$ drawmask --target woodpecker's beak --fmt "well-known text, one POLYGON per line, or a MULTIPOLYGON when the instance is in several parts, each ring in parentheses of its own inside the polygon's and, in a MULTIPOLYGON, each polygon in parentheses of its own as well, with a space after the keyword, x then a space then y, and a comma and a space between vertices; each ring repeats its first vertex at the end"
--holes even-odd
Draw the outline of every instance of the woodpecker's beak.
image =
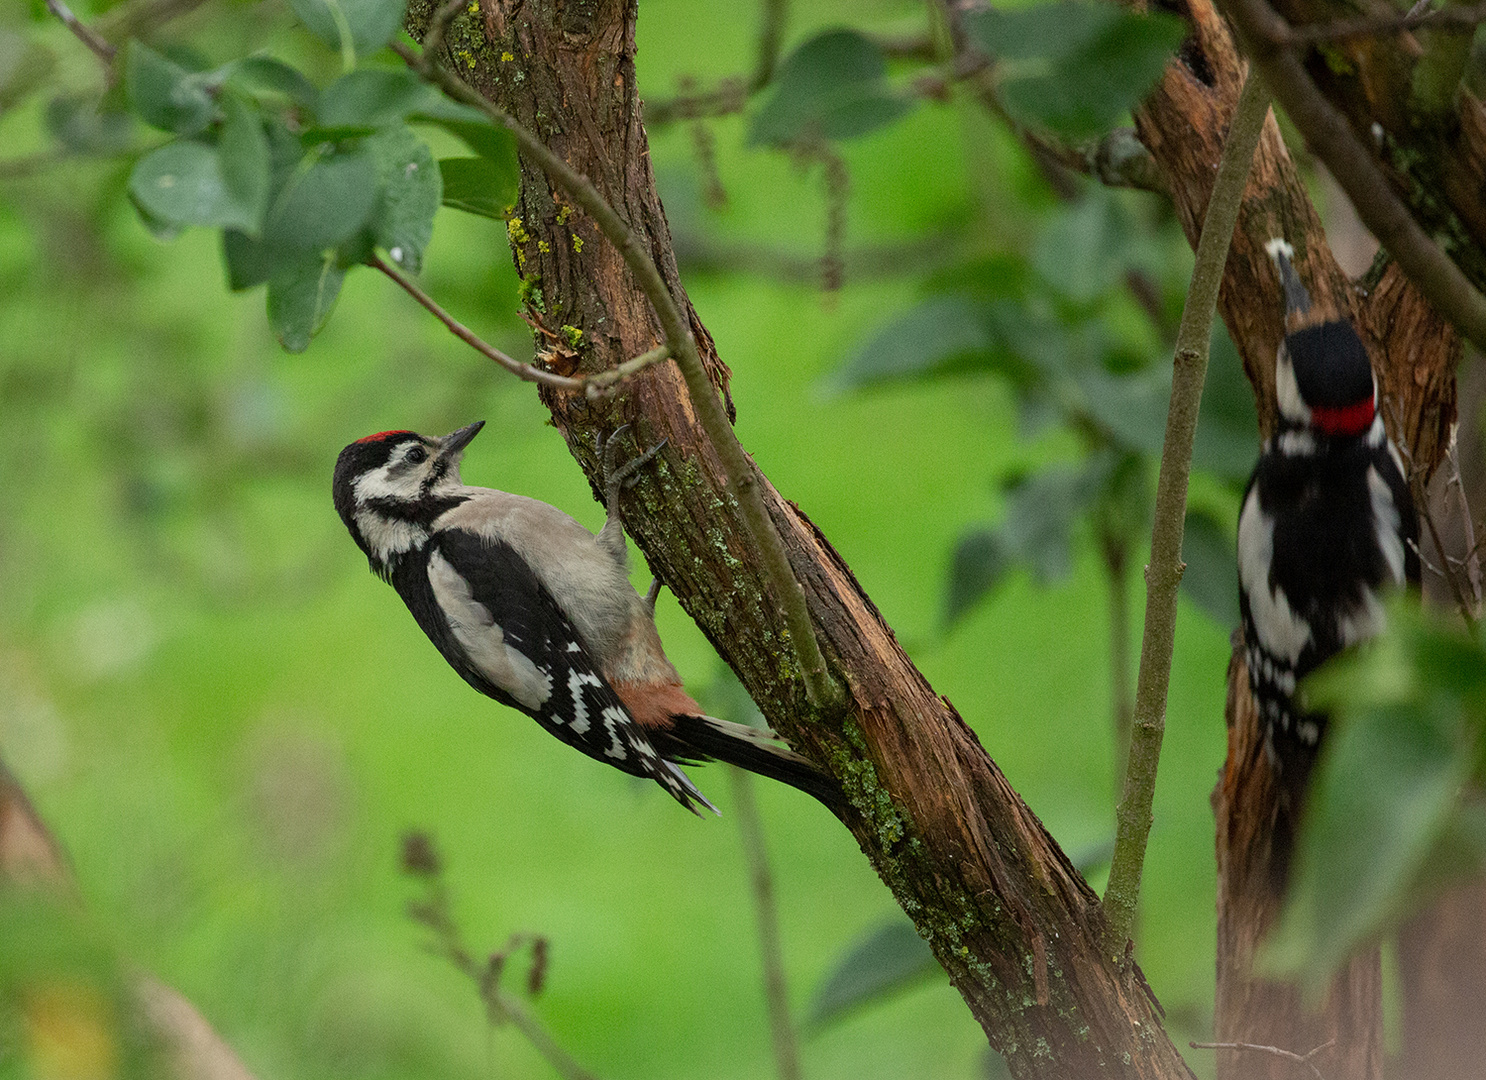
POLYGON ((440 452, 441 456, 453 458, 458 456, 480 431, 485 424, 483 420, 477 421, 442 438, 440 452))

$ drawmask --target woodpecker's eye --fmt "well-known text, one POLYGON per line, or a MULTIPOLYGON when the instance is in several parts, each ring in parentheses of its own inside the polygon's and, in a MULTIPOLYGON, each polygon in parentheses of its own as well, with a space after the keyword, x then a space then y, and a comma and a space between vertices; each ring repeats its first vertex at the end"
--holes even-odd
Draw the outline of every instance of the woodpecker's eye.
POLYGON ((420 445, 414 445, 406 454, 404 460, 406 463, 413 464, 421 463, 426 460, 428 455, 426 449, 420 445))

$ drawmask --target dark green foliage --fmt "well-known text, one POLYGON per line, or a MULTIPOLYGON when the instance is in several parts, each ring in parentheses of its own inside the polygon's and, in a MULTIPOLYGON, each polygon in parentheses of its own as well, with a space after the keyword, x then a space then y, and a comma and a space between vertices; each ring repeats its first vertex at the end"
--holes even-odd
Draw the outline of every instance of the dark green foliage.
POLYGON ((1189 507, 1185 521, 1182 554, 1186 566, 1181 583, 1182 589, 1189 598, 1221 627, 1231 630, 1239 624, 1239 611, 1236 574, 1236 546, 1232 528, 1208 510, 1189 507))
POLYGON ((894 91, 886 79, 886 63, 879 47, 867 37, 853 30, 839 29, 817 35, 795 49, 779 68, 771 94, 753 117, 748 138, 750 144, 783 147, 823 140, 849 139, 876 130, 902 117, 912 106, 912 100, 894 91))
POLYGON ((895 917, 867 931, 851 944, 817 991, 812 1001, 807 1022, 813 1027, 823 1027, 883 998, 924 982, 941 978, 944 973, 930 950, 911 923, 901 917, 895 917))
POLYGON ((1374 940, 1445 885, 1478 874, 1486 864, 1486 803, 1482 790, 1486 761, 1486 651, 1478 640, 1438 624, 1417 610, 1417 602, 1403 597, 1389 606, 1389 631, 1367 646, 1340 656, 1317 673, 1303 689, 1332 715, 1332 724, 1311 793, 1299 843, 1292 891, 1266 962, 1316 989, 1357 949, 1374 940))
POLYGON ((438 166, 442 179, 442 204, 467 212, 499 220, 504 219, 508 210, 515 202, 520 177, 509 166, 511 159, 478 158, 445 158, 439 160, 438 166))
POLYGON ((1076 136, 1089 136, 1106 129, 1133 108, 1152 86, 1187 30, 1180 19, 1164 14, 1140 15, 1106 4, 1063 2, 1009 11, 990 9, 969 14, 967 24, 985 49, 998 60, 1001 98, 1011 113, 1026 122, 1076 136))
POLYGON ((401 25, 407 6, 406 0, 290 0, 290 6, 307 27, 330 48, 360 56, 380 50, 401 25))
MULTIPOLYGON (((295 68, 275 58, 250 55, 209 71, 197 71, 137 42, 128 43, 126 81, 130 109, 147 123, 180 137, 142 156, 130 176, 129 194, 147 228, 165 240, 189 226, 221 227, 228 285, 239 290, 267 282, 269 320, 285 349, 301 352, 328 318, 347 268, 369 260, 380 247, 398 265, 417 274, 432 233, 433 217, 443 201, 443 177, 428 146, 408 125, 413 122, 441 125, 471 146, 480 164, 456 169, 462 186, 452 204, 495 217, 514 200, 517 173, 511 137, 476 110, 450 102, 406 69, 356 68, 321 89, 295 68)), ((303 0, 293 6, 320 38, 337 47, 349 42, 358 56, 383 45, 399 23, 404 4, 372 0, 303 0)), ((81 143, 104 141, 80 120, 59 119, 59 136, 81 143)))

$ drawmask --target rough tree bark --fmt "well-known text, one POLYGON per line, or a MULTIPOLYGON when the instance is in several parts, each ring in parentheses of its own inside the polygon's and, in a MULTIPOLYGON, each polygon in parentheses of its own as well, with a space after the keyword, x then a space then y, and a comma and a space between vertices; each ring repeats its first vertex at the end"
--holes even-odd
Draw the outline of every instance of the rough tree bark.
MULTIPOLYGON (((1154 1001, 1133 963, 1119 970, 1100 955, 1102 916, 1098 899, 998 770, 960 717, 913 666, 843 561, 805 515, 762 480, 767 504, 808 597, 815 626, 834 676, 848 689, 847 705, 829 716, 810 709, 796 677, 780 611, 770 599, 717 457, 698 429, 680 377, 666 364, 631 381, 609 402, 548 394, 554 422, 589 475, 595 476, 594 436, 629 421, 639 443, 670 442, 627 499, 627 524, 651 565, 739 676, 774 728, 844 783, 852 804, 839 815, 930 945, 994 1045, 1021 1077, 1188 1077, 1192 1075, 1161 1028, 1154 1001)), ((653 185, 633 69, 635 5, 631 0, 482 0, 479 18, 460 16, 448 36, 445 61, 587 175, 639 233, 679 301, 685 304, 664 215, 653 185)), ((514 256, 550 363, 583 371, 604 370, 659 343, 658 326, 617 253, 530 162, 523 162, 522 190, 509 230, 514 256)), ((721 389, 728 374, 690 306, 690 325, 721 389)), ((416 37, 427 24, 432 5, 415 0, 408 21, 416 37)))
MULTIPOLYGON (((1274 358, 1283 330, 1283 301, 1264 242, 1282 235, 1296 247, 1300 272, 1320 301, 1352 315, 1372 351, 1386 423, 1423 477, 1427 478, 1448 450, 1455 413, 1454 369, 1460 354, 1459 340, 1391 263, 1370 286, 1350 283, 1334 261, 1299 174, 1272 120, 1260 144, 1220 295, 1220 308, 1255 390, 1263 434, 1275 426, 1274 358)), ((1320 1009, 1307 1009, 1296 988, 1253 976, 1252 958, 1280 908, 1272 856, 1274 786, 1250 694, 1239 641, 1228 674, 1228 757, 1212 800, 1217 820, 1218 894, 1218 972, 1214 1039, 1275 1046, 1302 1053, 1335 1041, 1312 1061, 1323 1075, 1380 1079, 1383 1065, 1380 970, 1377 950, 1357 958, 1337 977, 1320 1009)), ((1189 0, 1183 8, 1195 31, 1137 117, 1138 132, 1167 175, 1178 213, 1194 246, 1226 128, 1242 83, 1243 67, 1227 27, 1209 0, 1189 0)), ((1250 1052, 1219 1051, 1219 1077, 1292 1077, 1297 1066, 1276 1056, 1250 1052)))

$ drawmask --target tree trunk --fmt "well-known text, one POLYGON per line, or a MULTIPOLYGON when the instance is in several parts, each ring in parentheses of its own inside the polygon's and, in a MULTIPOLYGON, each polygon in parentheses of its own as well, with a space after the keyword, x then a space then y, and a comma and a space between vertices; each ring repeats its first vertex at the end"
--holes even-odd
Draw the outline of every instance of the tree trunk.
MULTIPOLYGON (((736 672, 777 732, 843 782, 852 804, 839 815, 929 944, 993 1044, 1021 1077, 1187 1077, 1191 1074, 1159 1024, 1154 1001, 1133 963, 1118 969, 1101 955, 1102 914, 1098 899, 1008 783, 953 708, 917 671, 837 553, 804 514, 760 479, 767 505, 805 592, 828 665, 849 696, 844 707, 829 715, 810 709, 795 673, 781 613, 769 596, 740 514, 716 455, 697 426, 682 381, 672 364, 650 368, 606 402, 548 393, 554 422, 591 478, 595 475, 594 436, 629 421, 639 443, 670 442, 627 499, 627 524, 652 567, 736 672)), ((451 28, 445 61, 587 175, 641 237, 679 302, 685 304, 665 219, 653 183, 633 70, 635 4, 621 0, 483 0, 479 19, 462 15, 451 28)), ((604 370, 659 343, 658 325, 617 253, 533 164, 523 161, 522 192, 509 230, 516 262, 550 362, 589 371, 604 370)), ((690 307, 689 319, 715 380, 725 393, 727 371, 690 307)), ((408 26, 419 37, 432 9, 426 0, 414 0, 408 26)))
MULTIPOLYGON (((1255 389, 1262 434, 1272 432, 1275 421, 1274 361, 1283 330, 1284 307, 1277 277, 1263 246, 1270 237, 1283 236, 1296 248, 1298 269, 1318 303, 1352 315, 1373 355, 1385 422, 1426 478, 1448 450, 1455 413, 1454 367, 1461 351, 1457 338, 1391 263, 1368 291, 1348 281, 1329 251, 1317 216, 1272 117, 1260 142, 1220 294, 1220 309, 1255 389)), ((1334 981, 1320 1009, 1308 1010, 1295 987, 1257 978, 1251 968, 1256 949, 1280 909, 1273 849, 1274 785, 1249 693, 1242 644, 1237 641, 1228 676, 1228 756, 1212 801, 1217 821, 1218 936, 1215 1040, 1277 1047, 1302 1054, 1335 1040, 1312 1060, 1323 1075, 1361 1079, 1382 1077, 1381 977, 1376 949, 1357 957, 1334 981)), ((1137 116, 1138 133, 1167 174, 1177 211, 1194 246, 1244 69, 1226 25, 1209 0, 1190 0, 1186 9, 1195 31, 1137 116)), ((1293 1077, 1297 1065, 1280 1057, 1253 1051, 1219 1051, 1219 1077, 1293 1077)))

